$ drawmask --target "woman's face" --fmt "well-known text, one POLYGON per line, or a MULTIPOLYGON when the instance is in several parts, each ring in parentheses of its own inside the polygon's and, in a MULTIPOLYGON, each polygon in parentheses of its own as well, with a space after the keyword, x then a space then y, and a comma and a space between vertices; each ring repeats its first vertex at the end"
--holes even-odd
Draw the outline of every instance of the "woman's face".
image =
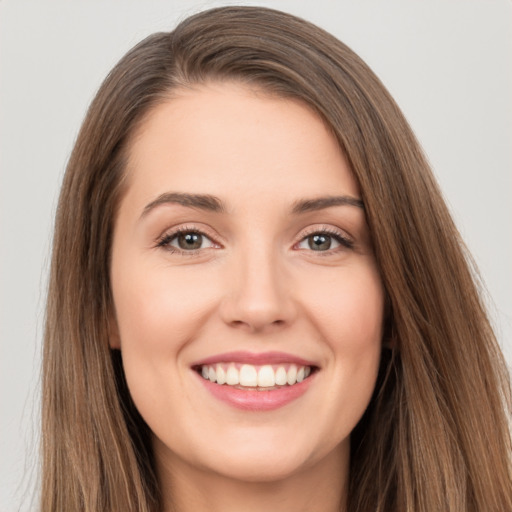
POLYGON ((110 346, 120 348, 129 389, 137 408, 153 432, 155 454, 160 467, 181 466, 248 481, 273 480, 349 459, 349 436, 370 401, 380 360, 384 296, 356 183, 338 145, 319 117, 300 102, 278 98, 238 85, 222 83, 181 90, 151 113, 134 139, 127 168, 128 190, 121 202, 115 225, 111 276, 116 318, 110 346))

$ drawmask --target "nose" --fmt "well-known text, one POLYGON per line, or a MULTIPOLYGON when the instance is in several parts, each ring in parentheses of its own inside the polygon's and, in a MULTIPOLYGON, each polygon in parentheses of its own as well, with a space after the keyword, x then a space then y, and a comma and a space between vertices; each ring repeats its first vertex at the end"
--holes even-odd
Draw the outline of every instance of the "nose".
POLYGON ((238 257, 229 268, 223 302, 221 306, 221 316, 226 324, 252 333, 273 331, 291 323, 295 316, 295 307, 289 280, 286 269, 277 254, 270 249, 266 248, 258 251, 248 251, 238 257))

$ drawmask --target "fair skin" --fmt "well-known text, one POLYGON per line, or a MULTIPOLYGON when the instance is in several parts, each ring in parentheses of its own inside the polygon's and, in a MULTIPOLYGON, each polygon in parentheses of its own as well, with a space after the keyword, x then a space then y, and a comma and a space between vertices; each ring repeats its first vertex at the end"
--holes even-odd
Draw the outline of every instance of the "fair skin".
POLYGON ((348 470, 350 433, 367 407, 375 385, 381 349, 384 295, 357 186, 343 153, 318 116, 300 102, 277 98, 238 84, 214 83, 173 92, 173 97, 152 110, 133 140, 127 168, 127 187, 115 222, 111 277, 116 317, 110 346, 121 350, 128 386, 137 408, 153 432, 155 457, 166 510, 191 511, 338 511, 344 508, 348 470), (270 375, 269 379, 250 384, 245 374, 238 385, 225 383, 222 376, 230 369, 270 375), (299 382, 285 380, 303 371, 299 382))

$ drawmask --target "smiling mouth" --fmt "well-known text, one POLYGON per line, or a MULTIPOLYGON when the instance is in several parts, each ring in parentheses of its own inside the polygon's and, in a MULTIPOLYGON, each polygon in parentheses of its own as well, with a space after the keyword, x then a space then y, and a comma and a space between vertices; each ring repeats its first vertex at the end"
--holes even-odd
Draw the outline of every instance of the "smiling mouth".
POLYGON ((318 369, 312 366, 292 364, 256 365, 228 362, 222 363, 199 365, 193 368, 206 380, 219 385, 224 385, 243 390, 248 390, 269 391, 286 387, 291 387, 302 382, 318 369))

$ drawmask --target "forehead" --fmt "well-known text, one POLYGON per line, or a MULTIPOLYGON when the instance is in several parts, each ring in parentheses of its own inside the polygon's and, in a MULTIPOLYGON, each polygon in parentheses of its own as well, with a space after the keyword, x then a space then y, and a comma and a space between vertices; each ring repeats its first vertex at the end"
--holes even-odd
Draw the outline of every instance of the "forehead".
POLYGON ((214 83, 176 91, 171 98, 155 107, 142 123, 130 147, 127 170, 129 187, 147 199, 166 190, 212 194, 221 197, 230 195, 240 197, 249 192, 253 195, 270 195, 284 199, 290 195, 290 202, 298 195, 348 194, 358 196, 358 188, 347 162, 335 138, 318 115, 306 105, 296 100, 276 97, 242 85, 230 83, 214 83))

